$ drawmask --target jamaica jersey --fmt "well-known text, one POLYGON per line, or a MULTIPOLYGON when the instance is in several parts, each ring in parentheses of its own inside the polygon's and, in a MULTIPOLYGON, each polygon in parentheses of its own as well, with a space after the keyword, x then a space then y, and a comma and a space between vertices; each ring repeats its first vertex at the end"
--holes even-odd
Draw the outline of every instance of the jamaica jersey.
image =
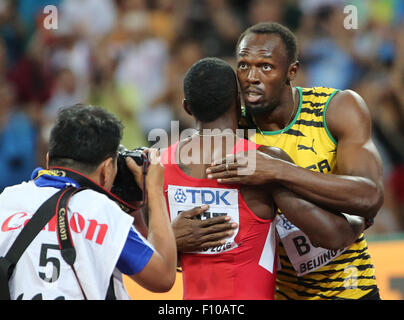
MULTIPOLYGON (((281 214, 277 215, 277 230, 281 240, 279 244, 279 252, 281 268, 277 276, 277 290, 276 299, 358 299, 378 289, 376 283, 374 270, 363 233, 350 247, 339 250, 329 250, 312 246, 308 237, 281 214)), ((337 142, 328 131, 325 119, 325 113, 329 102, 338 90, 322 87, 304 88, 296 87, 300 96, 298 110, 294 119, 285 129, 277 131, 263 132, 257 129, 257 134, 251 139, 258 144, 277 147, 283 149, 293 160, 298 165, 308 169, 326 174, 336 173, 336 150, 337 142)), ((246 125, 251 129, 253 125, 244 109, 240 126, 246 125)))

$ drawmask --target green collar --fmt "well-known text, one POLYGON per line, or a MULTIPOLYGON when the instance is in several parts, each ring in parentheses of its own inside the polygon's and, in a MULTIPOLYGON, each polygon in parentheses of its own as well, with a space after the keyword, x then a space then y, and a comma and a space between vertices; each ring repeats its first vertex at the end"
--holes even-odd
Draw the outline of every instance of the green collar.
POLYGON ((294 118, 287 127, 284 128, 280 130, 272 131, 262 131, 258 132, 261 133, 265 135, 276 135, 287 131, 294 125, 298 118, 301 110, 302 102, 303 98, 302 95, 302 91, 301 87, 296 87, 299 93, 299 104, 298 109, 294 118))
POLYGON ((289 125, 285 128, 280 130, 272 131, 262 131, 262 132, 257 129, 255 124, 251 116, 247 111, 246 107, 242 105, 241 109, 242 119, 244 119, 246 123, 242 123, 242 127, 244 127, 247 125, 248 128, 256 128, 258 132, 267 135, 275 135, 279 134, 288 130, 294 125, 298 118, 301 110, 302 102, 303 99, 302 94, 302 88, 300 87, 296 87, 296 88, 299 92, 299 104, 298 109, 294 118, 289 125))

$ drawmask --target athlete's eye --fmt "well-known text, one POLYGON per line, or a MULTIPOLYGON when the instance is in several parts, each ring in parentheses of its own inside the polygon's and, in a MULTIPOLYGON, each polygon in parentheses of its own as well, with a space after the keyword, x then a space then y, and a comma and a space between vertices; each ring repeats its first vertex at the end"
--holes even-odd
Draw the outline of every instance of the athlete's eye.
POLYGON ((248 67, 247 63, 243 62, 241 62, 238 64, 238 68, 241 70, 246 70, 248 67))
POLYGON ((266 63, 264 64, 263 64, 262 68, 264 71, 268 71, 272 70, 272 66, 270 64, 266 63))

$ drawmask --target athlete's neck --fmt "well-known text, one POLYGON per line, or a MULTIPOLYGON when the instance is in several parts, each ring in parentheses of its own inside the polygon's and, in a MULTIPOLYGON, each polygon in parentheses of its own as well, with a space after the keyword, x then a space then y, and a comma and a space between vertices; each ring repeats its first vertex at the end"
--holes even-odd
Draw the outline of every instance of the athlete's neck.
POLYGON ((299 95, 298 91, 296 87, 287 86, 283 92, 280 99, 280 103, 272 110, 266 114, 254 117, 254 120, 257 126, 263 131, 274 131, 281 130, 288 126, 293 119, 297 111, 299 103, 299 95))
POLYGON ((221 160, 229 149, 229 145, 233 147, 239 138, 236 136, 236 132, 238 125, 238 118, 234 107, 219 118, 211 122, 205 122, 197 121, 196 124, 197 133, 191 136, 190 138, 180 141, 177 151, 180 156, 178 165, 187 174, 196 178, 206 178, 205 169, 214 161, 221 160), (186 162, 180 157, 185 154, 188 157, 192 159, 192 163, 184 164, 186 162))
POLYGON ((196 128, 201 135, 205 132, 213 132, 214 130, 218 132, 223 132, 224 130, 228 131, 231 130, 235 133, 238 126, 238 120, 237 116, 234 111, 235 110, 228 110, 232 112, 227 112, 216 120, 210 122, 206 122, 196 121, 196 128))

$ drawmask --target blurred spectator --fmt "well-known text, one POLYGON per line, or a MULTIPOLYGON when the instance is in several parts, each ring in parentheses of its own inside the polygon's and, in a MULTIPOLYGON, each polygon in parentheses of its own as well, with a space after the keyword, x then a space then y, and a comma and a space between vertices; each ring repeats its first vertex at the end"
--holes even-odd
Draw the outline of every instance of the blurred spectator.
POLYGON ((55 76, 54 85, 53 91, 49 100, 46 104, 43 110, 45 114, 43 115, 48 118, 53 122, 56 118, 58 111, 60 108, 78 103, 82 101, 78 90, 76 80, 74 75, 71 70, 66 68, 67 69, 60 69, 55 76))
POLYGON ((37 163, 36 153, 37 155, 37 131, 33 123, 26 114, 15 105, 15 89, 8 83, 2 80, 0 82, 0 173, 0 192, 6 187, 30 179, 30 176, 37 163))
POLYGON ((188 36, 200 42, 205 56, 230 57, 234 55, 235 45, 239 35, 243 30, 242 18, 238 16, 238 12, 230 4, 228 0, 190 0, 186 21, 186 27, 182 31, 188 36))
POLYGON ((351 41, 351 34, 348 30, 344 29, 343 22, 343 11, 341 6, 321 6, 314 12, 313 16, 306 15, 304 19, 314 19, 311 32, 311 37, 305 41, 301 46, 301 53, 302 61, 307 70, 307 86, 310 87, 320 85, 344 90, 350 88, 356 76, 356 67, 355 62, 349 51, 349 44, 351 41))
POLYGON ((89 103, 94 105, 101 106, 118 117, 122 122, 125 128, 123 133, 123 137, 121 142, 126 148, 131 149, 142 146, 146 146, 147 144, 144 134, 140 128, 135 110, 140 102, 140 93, 128 84, 120 84, 114 78, 117 62, 112 56, 106 53, 105 47, 100 44, 95 53, 94 58, 94 68, 89 99, 89 103))
POLYGON ((6 78, 9 71, 8 59, 6 46, 5 45, 3 39, 0 38, 0 79, 2 80, 6 78))
POLYGON ((154 128, 162 128, 168 132, 170 128, 170 122, 172 119, 172 113, 170 107, 163 104, 150 108, 150 104, 154 97, 160 94, 165 90, 166 84, 166 80, 164 76, 164 71, 169 59, 167 43, 149 33, 150 19, 149 13, 146 9, 145 5, 141 7, 140 3, 145 1, 136 0, 140 7, 123 13, 120 19, 127 34, 127 40, 121 51, 116 71, 116 80, 119 85, 125 86, 130 85, 136 91, 142 93, 140 98, 142 102, 136 105, 139 109, 135 110, 136 114, 139 118, 144 133, 147 137, 148 132, 154 128))
POLYGON ((284 3, 279 0, 251 0, 248 13, 249 23, 252 25, 264 21, 272 21, 280 23, 283 23, 283 14, 282 16, 284 3))
POLYGON ((183 93, 183 87, 182 85, 186 71, 197 61, 203 58, 202 48, 198 42, 188 39, 179 39, 176 44, 173 45, 171 56, 171 60, 166 70, 167 84, 166 90, 152 102, 151 106, 162 104, 168 104, 174 113, 174 119, 179 121, 180 129, 181 131, 185 129, 194 127, 194 119, 188 114, 187 114, 183 108, 182 102, 184 98, 183 93))
POLYGON ((85 37, 87 41, 91 41, 99 39, 110 32, 113 29, 116 22, 116 7, 113 0, 62 0, 60 7, 60 20, 61 28, 69 29, 71 32, 80 34, 85 37))
MULTIPOLYGON (((389 83, 391 87, 389 94, 391 98, 387 101, 390 102, 391 121, 383 125, 382 128, 389 130, 388 135, 388 140, 394 145, 394 149, 398 154, 394 159, 394 167, 386 184, 387 188, 391 188, 392 196, 396 211, 396 216, 401 230, 404 230, 404 125, 404 96, 403 98, 404 87, 404 20, 402 20, 394 39, 395 47, 395 58, 392 64, 389 83)), ((379 107, 382 109, 383 105, 379 107)))
POLYGON ((156 0, 155 5, 150 12, 150 23, 151 33, 155 36, 165 41, 170 48, 175 40, 177 35, 176 31, 181 29, 183 25, 184 21, 184 10, 180 8, 184 1, 178 0, 156 0))
POLYGON ((57 114, 60 108, 72 105, 78 103, 82 102, 81 97, 78 90, 76 80, 74 75, 70 69, 62 69, 57 72, 54 82, 54 86, 50 98, 43 108, 41 120, 42 124, 42 128, 41 132, 43 140, 47 142, 49 139, 50 131, 53 126, 55 119, 56 121, 57 114))
POLYGON ((404 230, 402 215, 398 211, 398 203, 395 194, 396 183, 391 184, 392 176, 396 176, 397 165, 404 162, 404 148, 400 147, 404 138, 393 124, 400 116, 397 112, 396 100, 389 92, 387 74, 378 73, 369 75, 365 79, 355 85, 354 90, 364 97, 371 113, 373 122, 373 139, 381 156, 383 164, 383 172, 385 184, 385 198, 384 205, 376 217, 374 226, 365 232, 370 234, 390 232, 404 230))
POLYGON ((27 50, 25 55, 22 55, 15 65, 15 66, 9 69, 8 76, 9 80, 15 85, 16 91, 17 104, 35 105, 38 109, 40 104, 44 104, 49 99, 53 83, 52 80, 52 73, 42 44, 37 38, 33 37, 28 45, 27 50))
POLYGON ((70 69, 73 74, 77 83, 78 93, 83 101, 87 98, 89 87, 89 80, 91 76, 91 65, 90 61, 91 55, 91 47, 89 42, 79 34, 72 31, 59 29, 56 34, 56 38, 50 51, 49 62, 53 70, 57 72, 62 69, 70 69))
POLYGON ((7 55, 7 60, 9 65, 12 66, 20 57, 24 52, 25 39, 24 38, 24 28, 18 15, 16 9, 16 2, 2 0, 0 3, 0 37, 4 42, 7 55))

